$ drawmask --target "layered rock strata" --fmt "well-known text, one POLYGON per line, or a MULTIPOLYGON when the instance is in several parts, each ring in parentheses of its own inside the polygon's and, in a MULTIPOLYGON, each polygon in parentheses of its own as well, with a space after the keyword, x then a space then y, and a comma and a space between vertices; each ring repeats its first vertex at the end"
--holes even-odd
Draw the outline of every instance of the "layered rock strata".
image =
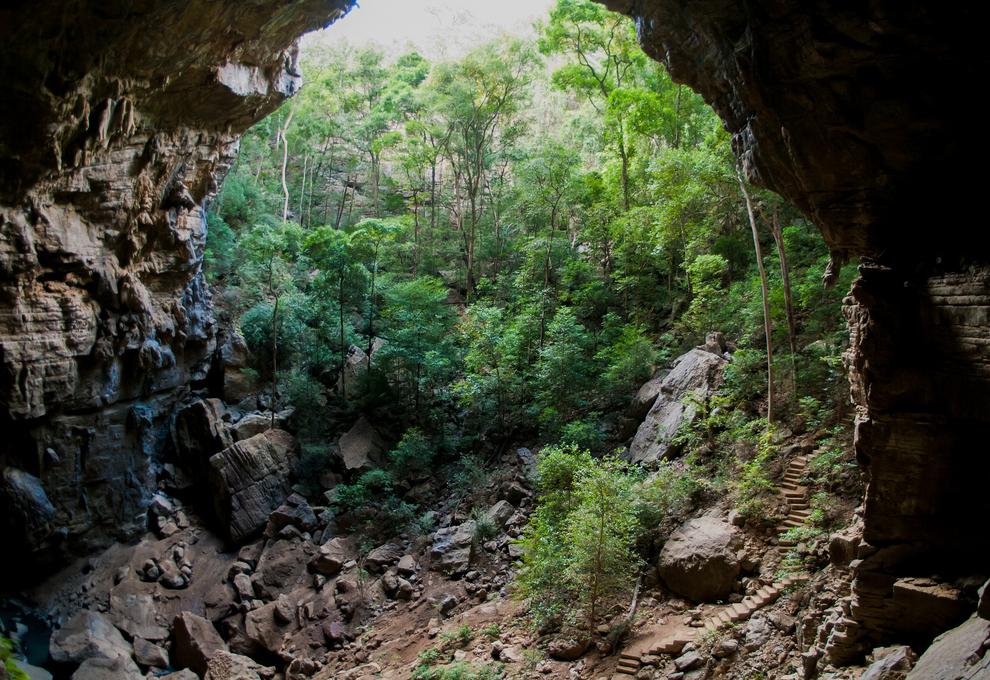
POLYGON ((0 516, 26 566, 70 552, 84 552, 117 537, 127 536, 144 527, 143 510, 155 485, 155 461, 162 451, 174 407, 190 388, 204 385, 215 346, 214 323, 201 267, 206 234, 205 207, 236 155, 238 134, 294 93, 300 85, 295 40, 302 32, 327 24, 348 9, 349 0, 299 0, 289 3, 196 1, 178 4, 155 0, 137 5, 79 0, 68 3, 16 3, 4 8, 0 31, 0 66, 5 75, 0 122, 0 427, 5 435, 0 442, 0 516))
POLYGON ((981 487, 990 475, 990 459, 981 452, 990 418, 990 294, 988 233, 969 198, 983 195, 981 173, 952 172, 988 151, 987 137, 968 133, 973 128, 965 107, 946 106, 981 80, 990 59, 980 46, 986 8, 910 3, 740 3, 729 0, 689 3, 672 0, 605 0, 610 7, 634 16, 646 51, 667 64, 673 78, 698 90, 722 117, 747 176, 796 203, 819 225, 832 253, 833 268, 855 257, 865 261, 846 307, 852 339, 848 355, 853 397, 857 408, 856 453, 869 475, 863 537, 855 567, 853 595, 840 657, 853 658, 866 646, 896 636, 922 644, 958 615, 945 614, 946 582, 918 588, 916 578, 938 573, 945 582, 964 575, 985 574, 990 562, 990 545, 982 539, 990 498, 981 487))

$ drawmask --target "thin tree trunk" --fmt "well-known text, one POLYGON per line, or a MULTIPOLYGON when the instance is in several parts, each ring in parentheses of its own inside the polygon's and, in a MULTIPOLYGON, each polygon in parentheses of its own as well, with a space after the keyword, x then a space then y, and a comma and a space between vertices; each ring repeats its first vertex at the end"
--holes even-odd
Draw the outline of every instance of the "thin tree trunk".
POLYGON ((751 199, 747 189, 740 169, 737 176, 740 188, 744 198, 751 227, 757 264, 760 275, 767 357, 767 380, 768 384, 767 405, 767 417, 768 425, 773 423, 775 394, 773 374, 772 335, 769 301, 768 280, 762 257, 762 251, 751 199))
POLYGON ((308 154, 304 154, 304 162, 302 178, 302 183, 299 204, 299 214, 298 219, 301 226, 305 222, 304 218, 305 194, 306 181, 308 166, 308 154))
POLYGON ((278 345, 277 340, 278 326, 277 328, 280 296, 276 296, 272 316, 272 341, 273 363, 271 385, 271 412, 270 429, 274 429, 276 416, 277 390, 278 356, 278 345))
POLYGON ((281 181, 284 197, 282 216, 282 220, 284 223, 287 219, 289 200, 289 192, 287 184, 287 172, 288 144, 286 134, 290 123, 294 114, 294 109, 290 109, 280 133, 283 149, 283 156, 281 170, 281 181))
POLYGON ((778 210, 776 206, 771 215, 771 231, 776 245, 784 290, 785 307, 788 326, 789 343, 792 354, 797 355, 796 336, 796 322, 793 307, 792 293, 789 278, 789 266, 782 236, 782 231, 780 226, 778 210))
POLYGON ((345 401, 347 397, 346 386, 346 361, 347 349, 345 345, 344 320, 344 277, 342 272, 338 281, 338 309, 339 331, 339 340, 341 356, 341 366, 340 371, 341 393, 342 397, 345 401))
POLYGON ((337 208, 337 212, 335 222, 335 229, 340 229, 342 217, 346 203, 348 187, 346 183, 344 185, 344 190, 341 196, 340 201, 337 208))

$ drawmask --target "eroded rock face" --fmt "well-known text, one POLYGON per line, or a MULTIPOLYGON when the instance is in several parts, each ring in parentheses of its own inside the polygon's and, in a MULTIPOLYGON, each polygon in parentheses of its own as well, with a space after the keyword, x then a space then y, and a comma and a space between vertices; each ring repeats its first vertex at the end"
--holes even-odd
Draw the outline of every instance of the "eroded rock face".
POLYGON ((299 89, 294 40, 304 31, 330 23, 350 5, 349 0, 307 0, 290 4, 197 1, 179 4, 155 0, 137 7, 82 0, 71 4, 44 2, 7 8, 0 26, 0 66, 5 74, 0 121, 0 430, 0 464, 36 476, 55 509, 50 532, 33 532, 11 548, 34 556, 24 566, 71 551, 82 552, 144 528, 142 510, 155 484, 153 462, 162 448, 172 410, 189 385, 204 382, 214 347, 214 325, 201 266, 206 232, 204 208, 237 153, 237 135, 299 89))
MULTIPOLYGON (((726 362, 721 356, 701 348, 694 348, 680 357, 672 369, 660 380, 652 406, 637 430, 629 448, 629 459, 637 463, 651 463, 666 457, 670 452, 672 441, 682 425, 692 421, 697 411, 697 404, 706 402, 722 382, 722 373, 726 362)), ((655 379, 642 388, 647 390, 655 379)))
POLYGON ((987 9, 977 5, 961 8, 935 4, 858 4, 784 2, 748 4, 722 0, 695 4, 666 0, 602 0, 611 7, 635 17, 646 52, 667 64, 673 78, 699 91, 721 116, 749 178, 781 194, 802 208, 821 229, 836 265, 853 258, 866 258, 846 308, 852 339, 847 359, 857 414, 856 453, 869 475, 864 521, 864 545, 859 548, 852 611, 856 641, 845 640, 848 661, 875 645, 905 634, 921 645, 936 633, 932 621, 918 629, 919 617, 901 618, 902 606, 892 586, 901 579, 938 574, 982 574, 990 560, 990 544, 973 538, 984 534, 990 498, 982 487, 990 476, 990 459, 977 453, 990 425, 990 341, 990 235, 973 205, 946 197, 980 195, 981 176, 944 172, 985 154, 990 143, 985 135, 973 141, 963 112, 943 105, 979 79, 990 59, 981 46, 987 9))
POLYGON ((261 531, 265 526, 270 515, 283 503, 290 491, 289 478, 296 465, 297 442, 290 433, 277 429, 270 430, 234 444, 210 458, 210 482, 216 514, 231 541, 239 543, 261 531))

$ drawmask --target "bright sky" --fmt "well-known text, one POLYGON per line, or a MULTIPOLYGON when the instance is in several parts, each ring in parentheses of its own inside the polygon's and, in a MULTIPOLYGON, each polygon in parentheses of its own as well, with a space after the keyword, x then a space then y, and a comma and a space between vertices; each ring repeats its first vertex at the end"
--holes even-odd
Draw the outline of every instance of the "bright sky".
POLYGON ((303 38, 303 48, 312 45, 338 45, 345 41, 355 47, 375 43, 393 56, 413 47, 430 59, 457 58, 470 49, 502 32, 518 35, 530 34, 533 21, 546 16, 555 0, 359 0, 359 4, 350 13, 327 29, 309 34, 303 38))

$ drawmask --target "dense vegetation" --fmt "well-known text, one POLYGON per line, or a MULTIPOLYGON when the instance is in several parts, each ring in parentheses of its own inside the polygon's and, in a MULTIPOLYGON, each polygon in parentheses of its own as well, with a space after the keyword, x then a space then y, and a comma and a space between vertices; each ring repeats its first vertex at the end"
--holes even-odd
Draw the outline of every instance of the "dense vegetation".
POLYGON ((730 488, 744 512, 758 515, 774 446, 768 418, 767 350, 773 347, 773 422, 823 429, 841 420, 842 379, 839 358, 846 331, 838 309, 851 272, 829 290, 820 285, 829 259, 817 231, 779 198, 743 184, 723 128, 703 101, 640 51, 631 22, 586 0, 559 0, 534 44, 502 37, 453 62, 431 63, 413 52, 391 61, 372 49, 307 54, 303 92, 250 131, 209 217, 208 270, 224 321, 242 332, 257 362, 256 377, 295 408, 309 470, 329 466, 329 443, 363 411, 396 441, 385 466, 337 488, 339 509, 382 513, 415 523, 418 509, 398 496, 405 479, 446 464, 451 487, 471 489, 486 456, 513 442, 559 443, 543 465, 569 468, 567 484, 540 483, 547 495, 529 529, 528 587, 537 605, 555 617, 570 593, 591 593, 568 615, 593 621, 616 586, 588 567, 589 546, 574 538, 633 493, 644 501, 610 517, 611 533, 599 537, 624 571, 637 568, 631 547, 681 500, 730 488), (664 464, 648 484, 618 461, 596 458, 621 444, 617 420, 632 392, 658 368, 715 330, 725 332, 734 350, 723 391, 682 438, 689 455, 675 468, 664 464), (541 602, 538 583, 554 560, 565 560, 568 588, 541 602), (369 356, 357 381, 344 376, 352 346, 369 356), (546 534, 569 546, 540 558, 536 546, 546 534), (763 265, 770 337, 767 342, 759 263, 763 265), (738 442, 749 443, 748 458, 725 457, 738 442))

